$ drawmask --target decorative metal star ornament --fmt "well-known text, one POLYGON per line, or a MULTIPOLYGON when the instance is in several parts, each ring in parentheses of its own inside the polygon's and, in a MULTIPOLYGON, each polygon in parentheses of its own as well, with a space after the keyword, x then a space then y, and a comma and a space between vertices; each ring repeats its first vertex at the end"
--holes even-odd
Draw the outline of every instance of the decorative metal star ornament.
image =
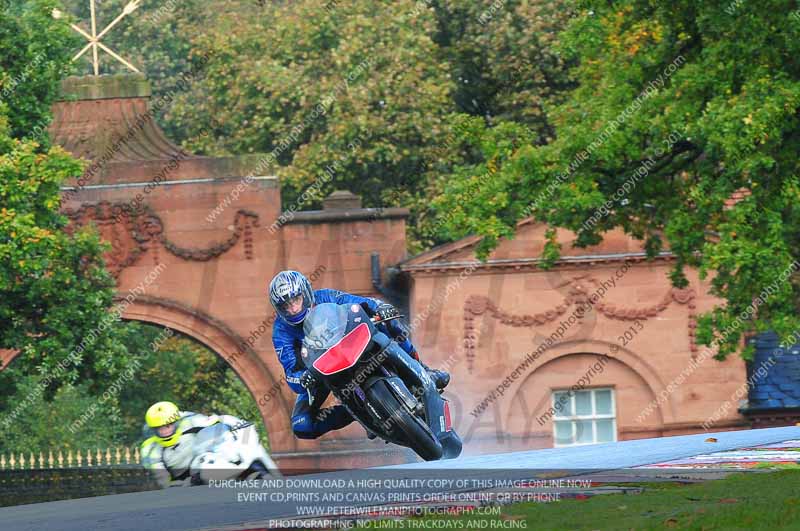
MULTIPOLYGON (((90 0, 91 24, 91 35, 80 27, 74 24, 69 24, 73 29, 85 37, 89 42, 85 47, 72 58, 72 62, 78 59, 91 48, 93 53, 93 61, 94 75, 99 76, 99 61, 98 48, 100 48, 124 65, 133 71, 139 73, 140 71, 134 66, 102 43, 100 40, 112 28, 126 16, 132 13, 139 7, 141 0, 131 0, 123 9, 122 13, 118 16, 98 34, 96 30, 96 19, 95 0, 90 0)), ((57 9, 53 9, 52 16, 57 19, 62 17, 63 13, 57 9)))

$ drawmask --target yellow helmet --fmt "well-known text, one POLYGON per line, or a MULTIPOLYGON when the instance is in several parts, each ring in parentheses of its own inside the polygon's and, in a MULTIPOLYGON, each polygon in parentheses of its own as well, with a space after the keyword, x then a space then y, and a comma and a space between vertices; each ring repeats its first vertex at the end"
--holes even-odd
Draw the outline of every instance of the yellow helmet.
POLYGON ((164 447, 170 447, 176 445, 182 434, 182 430, 179 429, 179 423, 181 416, 179 409, 173 402, 163 401, 154 404, 148 409, 145 416, 145 420, 148 426, 156 431, 155 437, 157 442, 164 447))

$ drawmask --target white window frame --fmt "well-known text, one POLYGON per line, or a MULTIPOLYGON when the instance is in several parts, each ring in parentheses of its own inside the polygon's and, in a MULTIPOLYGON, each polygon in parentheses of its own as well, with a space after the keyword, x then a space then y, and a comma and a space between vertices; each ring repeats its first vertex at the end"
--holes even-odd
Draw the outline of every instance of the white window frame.
POLYGON ((615 391, 614 387, 599 387, 595 388, 588 388, 574 391, 567 402, 563 405, 569 404, 569 411, 576 412, 575 401, 577 394, 583 392, 589 392, 591 399, 592 415, 575 415, 559 416, 559 412, 556 408, 556 394, 563 393, 570 394, 570 389, 553 389, 551 392, 551 398, 552 406, 557 413, 552 417, 553 425, 553 443, 554 447, 584 446, 604 442, 617 442, 616 408, 615 391), (557 434, 557 422, 561 423, 570 422, 572 430, 571 437, 574 442, 576 440, 576 427, 577 423, 574 421, 591 421, 592 431, 592 442, 575 442, 565 444, 563 443, 559 444, 557 434), (611 401, 611 414, 597 414, 596 398, 595 391, 610 391, 611 401), (597 424, 593 421, 609 419, 612 421, 612 429, 613 439, 610 441, 597 441, 597 424))

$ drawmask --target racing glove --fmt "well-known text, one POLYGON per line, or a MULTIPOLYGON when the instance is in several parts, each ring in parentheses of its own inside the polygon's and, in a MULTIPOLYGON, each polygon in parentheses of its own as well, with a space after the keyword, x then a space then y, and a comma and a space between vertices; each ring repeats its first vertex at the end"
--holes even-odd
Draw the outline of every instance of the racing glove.
POLYGON ((304 388, 311 394, 314 389, 318 386, 320 382, 314 375, 310 370, 306 370, 300 378, 300 385, 304 388))
POLYGON ((385 321, 391 319, 396 318, 401 316, 399 310, 392 305, 387 303, 381 303, 378 307, 376 312, 375 312, 381 321, 385 321))

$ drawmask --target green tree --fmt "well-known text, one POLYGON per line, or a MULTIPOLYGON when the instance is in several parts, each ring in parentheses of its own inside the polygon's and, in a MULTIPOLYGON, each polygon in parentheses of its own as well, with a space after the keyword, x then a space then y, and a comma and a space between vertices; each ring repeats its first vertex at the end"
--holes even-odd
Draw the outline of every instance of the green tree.
POLYGON ((112 371, 124 357, 124 351, 114 340, 114 327, 107 310, 111 306, 114 284, 104 265, 102 254, 106 248, 90 228, 70 233, 65 231, 67 219, 59 213, 61 183, 82 173, 82 164, 58 147, 49 147, 44 131, 49 123, 50 105, 56 95, 58 74, 67 71, 70 48, 74 45, 69 28, 50 16, 55 3, 48 0, 33 0, 5 8, 0 15, 0 46, 2 90, 11 106, 0 102, 0 346, 22 351, 12 369, 0 371, 0 383, 8 392, 0 396, 0 409, 11 410, 3 421, 12 421, 42 394, 49 400, 59 387, 101 367, 112 371), (39 372, 42 378, 34 393, 21 403, 11 402, 15 380, 39 372))
POLYGON ((58 93, 60 80, 71 71, 70 57, 80 38, 64 23, 53 19, 51 12, 59 3, 55 0, 21 0, 17 2, 0 2, 0 103, 0 107, 7 118, 7 134, 14 138, 20 139, 24 137, 37 139, 43 147, 47 148, 47 135, 43 133, 49 123, 52 102, 58 93))
POLYGON ((125 427, 113 419, 119 415, 112 402, 102 402, 88 390, 88 384, 67 384, 59 388, 51 399, 47 399, 36 390, 42 383, 42 377, 38 375, 25 375, 16 381, 16 391, 9 397, 11 404, 33 399, 28 408, 11 425, 0 430, 0 454, 23 453, 27 459, 30 451, 37 455, 41 451, 64 449, 90 449, 105 448, 120 443, 125 427), (76 426, 75 430, 69 429, 79 420, 90 412, 86 422, 76 426))
POLYGON ((483 0, 476 2, 444 1, 435 3, 434 11, 438 27, 433 38, 439 47, 438 55, 448 67, 455 86, 451 96, 454 113, 449 115, 436 142, 435 156, 428 159, 427 176, 422 192, 405 198, 404 205, 412 207, 411 250, 418 251, 451 239, 453 235, 442 218, 446 217, 463 231, 473 218, 463 216, 455 200, 456 210, 448 208, 441 217, 430 198, 448 194, 498 204, 504 199, 497 196, 498 186, 488 179, 502 163, 506 148, 519 145, 524 137, 526 143, 543 144, 553 140, 553 124, 549 114, 555 104, 561 103, 574 85, 567 60, 556 45, 558 34, 574 14, 569 2, 483 0))
POLYGON ((532 145, 536 140, 537 134, 523 124, 511 121, 497 121, 492 127, 481 117, 461 114, 453 117, 452 129, 461 153, 469 153, 469 156, 452 155, 448 178, 437 183, 435 193, 430 194, 436 199, 428 204, 434 216, 429 225, 432 239, 439 241, 453 240, 467 234, 478 233, 489 235, 496 239, 514 234, 507 230, 508 223, 513 223, 509 216, 510 192, 511 185, 507 180, 510 173, 508 169, 514 162, 514 158, 520 149, 532 145))
POLYGON ((363 196, 366 206, 388 206, 406 204, 422 192, 429 162, 436 156, 435 145, 444 135, 444 122, 452 108, 450 93, 453 89, 446 64, 439 60, 431 36, 436 30, 433 13, 411 1, 370 3, 346 0, 326 8, 310 1, 266 5, 259 17, 249 17, 234 11, 221 11, 218 20, 197 38, 196 45, 211 57, 205 76, 179 97, 168 118, 183 125, 188 134, 187 147, 208 154, 275 153, 270 170, 281 176, 284 207, 291 206, 314 182, 320 183, 319 192, 300 205, 306 209, 318 206, 321 198, 335 188, 347 188, 363 196), (221 125, 208 136, 203 129, 214 120, 221 125))
POLYGON ((490 124, 496 121, 512 121, 526 125, 537 134, 536 143, 544 143, 552 140, 552 125, 547 116, 550 106, 562 101, 573 85, 567 63, 556 45, 557 37, 574 14, 569 2, 561 1, 484 0, 471 2, 444 0, 435 6, 438 31, 434 34, 441 54, 448 62, 456 86, 452 96, 457 112, 484 117, 490 124))
POLYGON ((268 438, 255 400, 240 379, 222 358, 202 345, 171 330, 136 322, 124 322, 117 325, 117 339, 130 354, 112 372, 102 367, 82 377, 79 383, 65 383, 48 398, 36 391, 44 377, 24 370, 30 365, 15 361, 4 373, 13 374, 16 389, 8 398, 9 404, 28 403, 24 413, 16 417, 14 422, 0 430, 0 453, 36 451, 58 448, 88 449, 122 445, 131 446, 141 443, 145 411, 153 403, 164 400, 173 401, 183 410, 207 414, 230 414, 255 423, 264 446, 268 446, 268 438))
MULTIPOLYGON (((511 151, 493 178, 501 189, 503 200, 490 204, 477 198, 464 204, 454 195, 440 197, 437 204, 440 213, 459 205, 473 222, 467 228, 485 236, 481 249, 485 255, 501 237, 512 237, 515 221, 530 215, 552 227, 563 227, 576 231, 580 247, 600 242, 605 231, 615 226, 642 240, 651 257, 667 246, 678 257, 670 278, 677 287, 685 285, 684 267, 697 267, 703 276, 713 274, 711 291, 727 302, 700 317, 698 339, 707 345, 717 338, 721 357, 737 349, 742 333, 774 329, 785 339, 800 325, 796 276, 782 282, 798 254, 797 124, 800 93, 798 55, 800 25, 790 16, 794 2, 741 3, 736 10, 726 9, 731 2, 660 2, 625 0, 606 3, 580 2, 581 11, 560 39, 565 60, 579 62, 573 73, 580 86, 551 114, 557 138, 547 146, 523 146, 511 151), (753 193, 729 210, 724 205, 735 191, 745 187, 753 193), (755 317, 747 308, 760 303, 755 317)), ((552 238, 544 255, 550 265, 560 251, 552 238)), ((455 220, 448 225, 452 235, 463 235, 455 220)))
MULTIPOLYGON (((486 162, 479 151, 459 143, 453 132, 460 119, 453 112, 482 116, 491 127, 506 120, 521 123, 533 131, 535 143, 544 143, 553 137, 548 108, 561 100, 572 83, 563 54, 554 45, 556 36, 573 12, 568 2, 482 0, 477 2, 440 1, 427 6, 415 1, 371 3, 353 0, 338 2, 255 2, 251 0, 161 2, 144 0, 135 13, 103 38, 149 76, 156 95, 174 91, 178 96, 161 112, 160 121, 169 136, 198 153, 216 155, 276 151, 271 171, 281 175, 284 207, 293 206, 307 189, 317 190, 297 207, 306 209, 319 207, 321 198, 335 188, 348 188, 364 196, 366 206, 405 206, 410 208, 409 241, 412 252, 443 242, 428 199, 442 192, 443 179, 458 166, 486 162), (188 88, 176 83, 197 56, 211 56, 211 62, 188 88)), ((122 10, 127 0, 105 0, 97 12, 101 27, 122 10)), ((80 0, 64 0, 70 12, 86 25, 88 6, 80 0)), ((125 67, 108 58, 102 65, 105 72, 124 72, 125 67)), ((88 54, 79 63, 83 72, 91 72, 88 54)))

